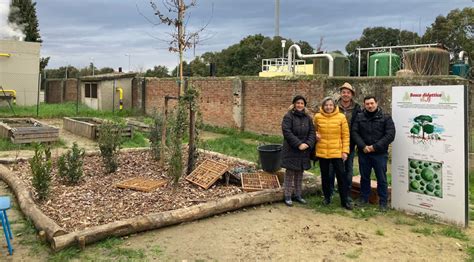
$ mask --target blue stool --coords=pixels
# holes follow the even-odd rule
[[[0,217],[1,223],[5,236],[8,248],[9,254],[12,255],[13,253],[13,249],[12,245],[10,241],[13,238],[10,226],[7,215],[6,210],[10,209],[11,205],[10,197],[8,196],[0,196]]]

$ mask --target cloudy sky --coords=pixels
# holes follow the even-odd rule
[[[177,55],[168,51],[166,42],[172,29],[164,25],[153,26],[148,20],[155,20],[148,0],[43,0],[37,1],[37,13],[40,25],[40,33],[43,40],[41,55],[51,57],[49,68],[54,68],[68,64],[78,67],[84,67],[93,60],[97,67],[122,67],[127,71],[130,63],[131,70],[143,70],[158,65],[165,65],[171,68],[177,64]],[[364,28],[374,26],[381,26],[405,29],[422,34],[438,15],[445,15],[452,9],[474,6],[474,0],[363,0],[358,1],[340,0],[281,0],[280,35],[287,38],[308,41],[314,48],[319,41],[320,37],[324,37],[323,50],[345,50],[345,45],[351,40],[359,38]],[[197,0],[198,5],[190,10],[187,24],[190,31],[208,24],[203,35],[206,40],[196,47],[195,54],[199,55],[207,51],[219,51],[249,35],[260,33],[266,36],[274,36],[274,0]],[[6,20],[5,8],[1,4],[11,0],[0,0],[0,20]],[[184,57],[188,60],[192,60],[194,51],[190,49]]]

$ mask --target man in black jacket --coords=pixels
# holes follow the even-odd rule
[[[351,137],[356,144],[358,149],[359,165],[359,169],[361,176],[360,184],[361,188],[360,202],[367,204],[371,188],[370,185],[370,174],[373,167],[377,180],[377,190],[380,200],[379,204],[381,211],[387,211],[388,193],[387,176],[386,176],[389,145],[392,143],[395,137],[395,126],[391,116],[383,113],[382,109],[378,107],[377,101],[374,96],[368,96],[364,98],[364,110],[358,114],[356,119],[352,127]]]

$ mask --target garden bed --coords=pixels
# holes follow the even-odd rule
[[[64,129],[74,134],[88,138],[94,140],[98,138],[99,128],[103,124],[105,120],[99,118],[77,117],[63,117],[63,125]],[[122,136],[127,137],[133,137],[133,127],[127,124],[122,130]]]
[[[51,142],[59,140],[59,129],[48,125],[41,122],[35,119],[31,118],[0,118],[0,138],[8,138],[15,144],[38,142]]]

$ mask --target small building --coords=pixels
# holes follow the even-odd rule
[[[36,105],[38,94],[39,71],[40,53],[41,44],[36,42],[28,42],[13,40],[0,40],[0,87],[1,85],[6,93],[0,92],[0,97],[11,96],[16,98],[16,103],[23,106]]]
[[[108,111],[124,109],[132,109],[132,81],[136,75],[136,73],[110,73],[108,74],[80,77],[81,102],[93,109]]]

